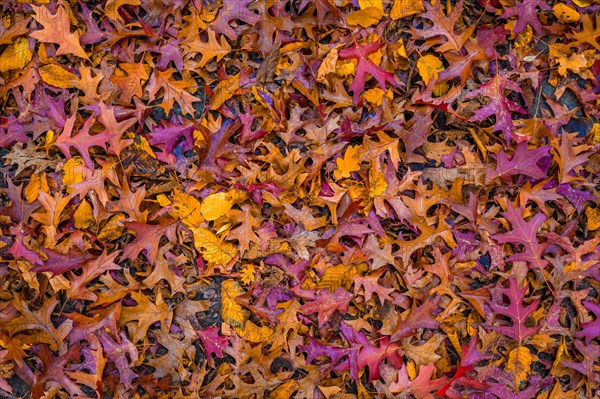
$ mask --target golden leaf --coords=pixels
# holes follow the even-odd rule
[[[226,215],[230,210],[233,205],[233,203],[228,193],[220,192],[218,193],[212,194],[206,197],[202,202],[200,209],[202,215],[205,219],[210,221],[215,220],[222,216]]]
[[[241,277],[244,284],[249,284],[255,281],[256,271],[254,265],[250,264],[245,264],[241,271]]]
[[[40,189],[45,193],[49,193],[49,189],[45,171],[40,173],[36,173],[32,175],[28,184],[25,190],[25,198],[29,203],[33,203],[38,198]]]
[[[337,168],[334,172],[334,177],[338,179],[350,177],[351,172],[358,171],[360,168],[359,146],[352,146],[347,149],[343,158],[336,159],[336,164]]]
[[[395,1],[390,14],[390,19],[395,20],[413,15],[422,13],[425,9],[422,0],[395,0]]]
[[[595,145],[600,143],[600,123],[595,123],[589,133],[589,134],[592,138],[592,143]]]
[[[368,7],[368,8],[357,11],[352,12],[347,15],[346,20],[349,25],[359,25],[366,28],[376,23],[380,20],[383,15],[383,12],[377,8],[373,7]]]
[[[508,373],[513,374],[514,378],[515,387],[519,387],[524,382],[528,381],[528,375],[531,369],[531,364],[533,360],[533,356],[527,347],[519,346],[510,352],[507,365],[504,370]]]
[[[204,259],[209,262],[223,265],[229,263],[234,257],[236,253],[236,247],[229,243],[223,242],[213,233],[209,230],[204,228],[197,228],[190,226],[190,228],[194,236],[194,243],[197,250],[200,251]]]
[[[238,296],[243,295],[244,291],[236,280],[227,279],[222,282],[221,289],[221,313],[223,321],[234,328],[242,328],[243,330],[249,312],[241,307],[235,300]]]
[[[587,223],[588,229],[592,231],[597,229],[600,228],[600,209],[596,208],[587,207],[586,209]]]
[[[21,69],[25,67],[32,59],[32,52],[29,48],[28,40],[22,37],[15,40],[12,45],[6,48],[0,56],[0,72],[5,72],[10,70]]]
[[[557,60],[559,64],[558,69],[559,74],[565,76],[568,69],[569,70],[575,73],[581,73],[585,69],[589,67],[594,63],[594,59],[593,54],[596,50],[590,50],[580,53],[573,53],[567,58],[564,56],[560,56]]]
[[[80,86],[79,78],[72,73],[67,71],[61,67],[55,64],[48,64],[40,67],[38,71],[42,80],[46,83],[53,86],[60,88],[79,88]]]
[[[220,82],[217,86],[209,102],[209,109],[214,110],[219,108],[228,100],[233,97],[236,91],[240,88],[239,76],[239,75],[232,76],[225,80]]]
[[[562,3],[558,3],[553,6],[552,10],[554,15],[562,22],[567,22],[567,23],[579,21],[581,17],[579,13],[573,8],[566,5]]]
[[[417,374],[416,367],[414,361],[413,361],[409,359],[406,363],[406,369],[408,376],[411,379],[409,380],[413,380],[416,378]]]
[[[183,193],[178,190],[175,190],[172,200],[172,206],[177,216],[186,226],[191,227],[199,225],[203,220],[200,211],[200,202],[194,197],[186,193]]]
[[[375,88],[367,90],[363,93],[363,98],[368,102],[376,106],[381,106],[383,98],[383,97],[385,93],[382,89],[378,88]]]
[[[86,175],[85,171],[86,169],[83,159],[78,156],[72,158],[67,161],[63,167],[63,177],[62,181],[65,186],[67,186],[67,192],[70,193],[74,190],[68,187],[82,181]]]
[[[74,214],[74,223],[76,228],[83,229],[88,228],[91,224],[95,222],[91,205],[86,201],[84,199],[78,207]]]
[[[47,146],[51,145],[54,142],[55,136],[54,132],[52,130],[48,130],[45,137],[45,144],[43,145]]]
[[[386,181],[385,174],[374,168],[369,169],[369,196],[373,198],[378,197],[384,193],[387,189],[388,185]]]
[[[109,241],[114,240],[118,238],[123,234],[124,226],[119,222],[126,218],[125,214],[121,212],[112,217],[106,224],[102,229],[98,235],[98,239],[102,241]]]
[[[263,326],[259,327],[251,321],[246,321],[244,328],[235,327],[235,331],[242,337],[246,340],[253,343],[266,342],[270,340],[273,336],[273,330],[267,326]]]
[[[438,73],[444,70],[444,66],[440,59],[432,55],[425,55],[418,60],[417,65],[417,69],[425,84],[427,86],[431,78],[437,79]]]

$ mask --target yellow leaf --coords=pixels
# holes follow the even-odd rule
[[[211,263],[223,265],[229,263],[234,257],[236,253],[236,247],[229,243],[223,242],[213,233],[209,230],[204,228],[198,228],[190,226],[190,228],[194,236],[194,243],[196,248],[202,255],[205,260]]]
[[[422,0],[395,0],[395,1],[390,14],[390,19],[395,20],[413,15],[422,13],[425,9]]]
[[[589,133],[592,138],[592,143],[595,145],[600,143],[600,123],[595,123]]]
[[[15,40],[12,45],[6,48],[0,56],[0,72],[5,72],[10,70],[21,69],[25,67],[32,59],[32,52],[29,48],[29,44],[26,38],[21,37]]]
[[[118,213],[109,220],[98,235],[98,239],[102,241],[110,241],[114,240],[118,238],[123,234],[124,226],[120,222],[127,217],[124,213]]]
[[[156,159],[156,156],[149,143],[146,138],[140,135],[136,135],[135,142],[136,146],[144,151],[151,156],[151,157]]]
[[[253,343],[266,342],[270,341],[273,336],[273,330],[267,326],[263,326],[259,327],[251,321],[247,321],[244,328],[234,327],[237,333],[246,340]]]
[[[235,93],[240,87],[239,78],[239,74],[227,79],[219,83],[216,88],[209,102],[209,107],[211,110],[215,110],[219,108],[228,100],[233,97]]]
[[[54,141],[54,133],[52,130],[48,130],[46,134],[45,141],[45,146],[47,146],[51,145]]]
[[[444,66],[440,59],[432,55],[425,55],[418,60],[417,64],[417,68],[426,86],[429,84],[430,79],[437,79],[438,73],[444,70]]]
[[[396,52],[398,56],[404,59],[408,59],[408,56],[402,39],[399,39],[399,46]]]
[[[349,13],[346,17],[347,23],[354,26],[359,25],[366,28],[376,23],[380,20],[383,15],[383,11],[375,7],[368,7],[368,8],[353,12]]]
[[[362,10],[369,8],[375,8],[379,10],[383,13],[384,8],[382,0],[358,0],[359,5]]]
[[[336,165],[338,167],[334,171],[334,177],[338,179],[350,177],[351,172],[358,171],[360,168],[359,146],[351,146],[353,147],[348,147],[343,158],[336,159]]]
[[[243,283],[247,285],[255,281],[256,271],[255,266],[251,264],[247,264],[242,268],[241,272],[241,276]]]
[[[82,157],[73,157],[67,161],[63,167],[63,183],[67,188],[67,192],[71,193],[73,190],[69,186],[83,181],[84,177],[86,176],[84,163]]]
[[[42,80],[46,83],[53,86],[60,88],[76,88],[80,87],[80,82],[78,77],[72,73],[67,71],[61,67],[55,64],[48,64],[40,67],[38,71]]]
[[[336,74],[341,77],[344,77],[349,76],[355,74],[356,68],[356,64],[354,60],[345,60],[337,64],[336,67]]]
[[[557,19],[558,18],[560,22],[567,22],[567,23],[579,21],[581,17],[579,13],[573,8],[566,5],[562,3],[558,3],[553,6],[553,12]]]
[[[83,229],[88,228],[91,224],[95,222],[91,205],[86,201],[84,199],[78,207],[74,214],[74,221],[75,227],[79,229]]]
[[[172,206],[177,216],[186,226],[191,227],[199,225],[203,220],[200,211],[200,202],[194,197],[186,193],[175,190],[172,200]]]
[[[49,193],[49,189],[45,171],[40,173],[36,173],[32,175],[30,180],[25,190],[25,198],[29,203],[33,203],[38,198],[40,190],[45,193]]]
[[[202,215],[205,219],[210,221],[215,220],[222,216],[226,215],[230,210],[233,205],[233,203],[228,193],[220,192],[218,193],[212,194],[206,197],[202,202],[200,209]]]
[[[406,369],[408,376],[410,380],[414,380],[416,378],[417,374],[416,367],[414,361],[413,361],[409,359],[406,364]]]
[[[229,279],[222,281],[221,290],[221,315],[224,322],[234,328],[239,328],[243,329],[248,316],[248,311],[242,308],[234,299],[245,293],[237,281]]]
[[[387,189],[388,185],[386,181],[385,174],[374,168],[369,169],[369,196],[373,198],[377,197],[383,194]]]
[[[531,364],[533,360],[533,356],[527,347],[519,346],[512,350],[509,355],[508,362],[505,368],[506,372],[514,376],[515,387],[519,387],[522,382],[526,382],[528,379],[528,375],[531,369]]]
[[[600,209],[596,208],[587,207],[586,209],[587,223],[588,229],[592,231],[597,230],[600,226]]]
[[[376,106],[381,106],[383,98],[383,97],[385,93],[382,89],[378,88],[375,88],[367,90],[363,93],[363,98],[368,102]]]

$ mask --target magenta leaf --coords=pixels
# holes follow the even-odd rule
[[[521,343],[527,338],[538,331],[540,327],[526,327],[527,317],[534,313],[540,301],[539,297],[535,299],[528,306],[524,306],[523,303],[527,287],[519,288],[516,280],[512,278],[509,281],[509,288],[496,288],[492,290],[494,300],[488,301],[489,306],[496,314],[508,317],[512,321],[512,326],[505,326],[493,325],[488,327]],[[502,299],[502,294],[508,298],[509,302],[506,305]]]
[[[510,261],[524,261],[528,262],[531,268],[537,267],[542,269],[548,264],[547,260],[542,259],[542,255],[548,243],[539,244],[537,240],[537,233],[543,223],[545,222],[546,218],[543,213],[538,213],[528,222],[524,220],[522,215],[523,211],[521,208],[515,209],[511,202],[507,202],[507,211],[501,214],[511,223],[512,230],[507,232],[493,235],[492,238],[501,244],[508,243],[519,244],[524,247],[524,251],[512,255],[507,259]]]
[[[353,81],[349,88],[353,92],[354,98],[354,105],[358,104],[359,97],[364,91],[366,79],[366,74],[368,73],[375,78],[384,91],[386,82],[390,83],[393,86],[399,86],[394,77],[394,74],[386,71],[378,66],[367,57],[383,47],[383,43],[377,42],[364,45],[360,45],[356,44],[351,47],[339,51],[338,56],[339,60],[344,60],[353,58],[357,60],[357,64],[355,76]]]
[[[576,337],[581,338],[581,337],[585,338],[585,342],[589,345],[592,340],[596,338],[600,337],[600,305],[590,301],[582,301],[582,304],[590,311],[596,316],[596,320],[589,322],[585,323],[581,323],[582,329],[575,334]]]
[[[491,181],[499,177],[503,180],[508,180],[515,175],[525,175],[537,179],[541,179],[547,176],[547,170],[544,170],[537,165],[541,158],[549,156],[550,146],[539,147],[532,150],[528,150],[527,143],[523,142],[518,144],[516,151],[510,160],[504,150],[500,151],[497,156],[497,162],[495,170],[488,168],[486,175],[486,181]]]
[[[223,351],[229,344],[228,338],[223,336],[219,336],[219,328],[216,326],[211,326],[202,330],[196,330],[196,332],[200,338],[203,348],[204,348],[205,356],[210,367],[214,367],[214,360],[212,356],[214,354],[218,358],[223,357]]]
[[[515,129],[510,111],[515,111],[525,115],[528,112],[513,101],[508,99],[504,93],[507,90],[522,94],[523,92],[518,84],[508,79],[505,75],[497,74],[486,83],[481,85],[480,88],[467,94],[467,98],[473,98],[478,95],[482,95],[489,98],[489,103],[476,111],[474,116],[469,121],[481,121],[495,114],[496,120],[492,131],[502,131],[507,143],[509,142]]]

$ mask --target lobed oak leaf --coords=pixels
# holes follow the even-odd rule
[[[491,309],[497,314],[508,317],[512,322],[512,326],[505,326],[491,325],[489,328],[518,341],[520,346],[525,339],[538,331],[540,327],[526,327],[527,318],[534,313],[540,301],[539,297],[535,299],[529,305],[525,306],[523,304],[528,287],[519,288],[517,280],[511,278],[509,281],[509,288],[495,288],[492,292],[505,295],[509,301],[508,305],[502,302],[499,303],[495,300],[487,302]]]
[[[486,174],[486,181],[490,181],[499,177],[506,181],[511,177],[515,175],[525,175],[537,179],[541,179],[547,176],[547,170],[543,169],[539,166],[541,159],[549,155],[550,146],[544,146],[528,150],[526,142],[522,142],[517,145],[515,153],[509,161],[507,154],[503,149],[498,153],[496,160],[497,161],[495,170],[488,168]]]
[[[344,49],[338,51],[338,60],[356,59],[357,61],[355,76],[349,88],[353,92],[354,98],[354,105],[358,104],[359,96],[363,93],[367,78],[366,75],[368,73],[376,79],[382,89],[385,89],[386,82],[393,86],[397,86],[401,85],[394,79],[394,74],[386,71],[375,64],[369,57],[369,56],[382,48],[385,43],[376,42],[365,44],[355,44],[351,47]]]
[[[493,239],[502,244],[507,243],[515,243],[524,246],[524,251],[512,255],[507,259],[510,261],[524,261],[528,262],[531,268],[537,267],[542,270],[549,262],[542,257],[547,245],[546,243],[540,244],[537,240],[537,235],[538,231],[547,218],[541,213],[537,214],[528,222],[522,217],[523,209],[514,207],[510,200],[507,204],[507,211],[501,214],[511,223],[512,230],[507,232],[492,235]]]
[[[232,49],[225,37],[221,35],[220,40],[217,40],[217,35],[213,29],[207,30],[208,41],[203,43],[198,36],[194,41],[188,41],[184,43],[184,46],[188,48],[190,52],[201,54],[201,58],[196,67],[204,67],[209,61],[215,57],[217,62],[221,61]]]
[[[443,53],[452,50],[460,52],[465,43],[475,30],[475,26],[468,27],[465,31],[460,34],[455,33],[455,26],[463,11],[464,5],[464,0],[460,0],[447,15],[444,15],[439,3],[434,5],[427,2],[423,2],[424,6],[427,11],[420,16],[432,21],[433,25],[427,29],[412,29],[413,34],[421,38],[432,40],[436,37],[443,36],[446,40],[439,45],[436,49],[438,52]]]
[[[230,24],[232,21],[239,20],[251,25],[255,24],[259,21],[260,16],[249,9],[248,6],[254,0],[224,0],[216,19],[211,23],[209,28],[218,33],[223,34],[232,40],[236,40],[239,36]]]
[[[71,135],[74,127],[75,119],[74,115],[67,119],[63,131],[58,137],[54,144],[54,145],[60,149],[67,159],[71,159],[70,148],[75,148],[80,154],[88,168],[92,169],[94,168],[94,164],[89,153],[89,147],[96,146],[106,149],[106,144],[115,136],[105,132],[91,136],[89,132],[94,120],[93,118],[88,118],[84,123],[79,132],[73,138]]]
[[[162,328],[169,328],[172,317],[172,311],[169,306],[164,302],[160,293],[157,295],[156,302],[151,301],[149,297],[137,291],[131,292],[131,298],[136,302],[136,306],[123,306],[121,312],[119,322],[120,325],[125,325],[132,322],[136,322],[135,328],[129,326],[133,342],[139,342],[146,339],[148,330],[155,322],[160,322]]]
[[[201,101],[201,99],[189,93],[188,90],[195,87],[196,83],[191,77],[184,75],[183,79],[179,80],[172,79],[174,71],[170,69],[163,71],[155,69],[152,74],[148,83],[145,88],[148,93],[150,102],[155,100],[159,97],[159,92],[162,93],[162,100],[158,105],[168,113],[172,110],[175,101],[180,105],[183,115],[187,114],[194,115],[195,109],[192,103]]]
[[[467,94],[467,98],[473,98],[480,94],[490,99],[488,104],[476,111],[474,116],[469,121],[481,121],[490,116],[495,115],[496,121],[493,127],[493,131],[502,131],[506,140],[507,144],[513,136],[515,128],[512,118],[511,111],[515,111],[525,115],[527,111],[513,101],[506,98],[504,91],[510,90],[516,93],[523,93],[520,87],[517,83],[510,80],[504,75],[500,74],[496,74],[492,79],[480,86],[480,88]]]
[[[142,87],[144,82],[148,80],[149,76],[143,63],[121,63],[116,73],[110,76],[110,81],[114,83],[120,90],[120,101],[124,104],[129,104],[134,96],[141,98],[143,97],[143,92]]]
[[[30,37],[45,43],[54,43],[60,45],[55,55],[73,54],[79,57],[89,60],[89,59],[80,43],[78,32],[71,32],[69,16],[63,5],[58,6],[55,14],[52,14],[47,6],[41,6],[31,5],[35,13],[34,19],[43,26],[43,30],[38,30],[30,33]]]
[[[403,364],[398,371],[397,381],[390,384],[389,388],[392,393],[398,393],[411,394],[420,399],[430,399],[434,397],[433,392],[438,390],[446,384],[447,379],[444,377],[436,379],[432,379],[433,374],[436,369],[434,363],[430,363],[426,366],[420,365],[418,374],[414,379],[410,380],[407,370],[407,365]]]
[[[583,306],[594,314],[596,320],[588,322],[582,323],[581,324],[582,329],[574,335],[579,338],[584,338],[586,345],[589,345],[592,340],[596,338],[600,337],[600,305],[597,304],[591,301],[582,301]]]
[[[149,224],[137,222],[121,222],[127,228],[136,232],[136,238],[130,243],[126,244],[123,250],[122,259],[129,259],[133,260],[143,251],[148,260],[151,262],[156,258],[161,237],[166,236],[172,242],[176,241],[175,235],[176,231],[176,220],[165,218],[161,218],[158,224]]]
[[[318,326],[321,327],[334,315],[336,311],[340,311],[342,314],[347,311],[352,295],[342,288],[337,288],[334,293],[332,293],[325,289],[321,289],[316,296],[314,300],[307,302],[301,306],[300,311],[305,314],[317,313]]]
[[[57,351],[63,346],[63,342],[72,328],[72,320],[66,320],[57,327],[54,326],[51,319],[53,311],[59,303],[57,299],[53,298],[44,302],[39,310],[35,311],[30,309],[27,302],[19,299],[14,299],[11,303],[14,308],[19,312],[19,316],[2,323],[0,330],[4,330],[8,331],[10,337],[20,341],[22,343],[41,343],[48,344],[51,350]],[[35,331],[35,334],[24,334],[27,332],[31,333]]]
[[[537,6],[538,7],[543,10],[552,10],[551,6],[542,0],[525,0],[513,6],[505,7],[505,11],[501,16],[501,18],[509,18],[517,15],[517,21],[514,28],[514,33],[517,35],[524,31],[528,25],[532,27],[537,35],[539,36],[543,35],[542,26],[538,18]]]
[[[219,335],[219,328],[216,326],[211,326],[201,330],[196,330],[196,332],[200,338],[205,354],[209,366],[214,367],[214,360],[212,356],[213,354],[218,359],[223,357],[223,350],[228,347],[229,343],[228,338],[223,336]]]

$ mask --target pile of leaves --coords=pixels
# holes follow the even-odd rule
[[[0,205],[0,397],[63,398],[482,398],[591,398],[600,393],[600,193],[600,4],[594,0],[300,0],[3,0],[0,28],[0,152],[2,167]]]

